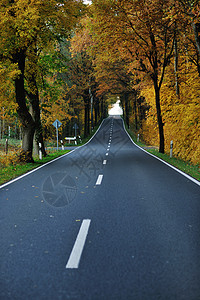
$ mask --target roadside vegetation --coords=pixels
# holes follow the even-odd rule
[[[47,151],[47,156],[42,158],[42,160],[41,161],[38,157],[34,157],[34,163],[28,163],[20,161],[19,156],[20,151],[19,147],[15,146],[9,141],[10,143],[9,149],[10,147],[10,149],[7,155],[6,155],[4,151],[0,150],[0,185],[28,172],[48,162],[69,152],[71,150],[62,150],[56,151],[55,149],[57,148],[49,148]],[[20,141],[13,141],[15,145]],[[1,139],[1,145],[3,144]]]
[[[197,171],[198,179],[200,144],[198,133],[200,129],[200,108],[199,104],[200,92],[200,16],[199,1],[166,0],[138,1],[93,0],[91,5],[86,5],[83,0],[63,0],[61,5],[57,5],[54,0],[45,1],[41,0],[34,1],[20,0],[11,1],[1,0],[0,17],[0,139],[9,137],[10,149],[13,153],[4,154],[5,145],[0,146],[1,169],[19,164],[34,163],[34,152],[38,152],[40,142],[44,158],[50,152],[51,140],[56,140],[57,130],[61,139],[78,135],[88,139],[94,132],[93,128],[99,124],[107,115],[109,105],[119,100],[123,109],[125,121],[129,128],[147,144],[156,147],[146,150],[162,153],[158,155],[164,158],[168,157],[172,139],[174,143],[173,157],[169,162],[177,165],[177,159],[189,162],[189,174],[192,165]],[[10,138],[23,141],[17,146]],[[45,144],[48,140],[50,145]]]
[[[67,149],[75,146],[79,146],[83,145],[88,142],[98,129],[97,125],[90,134],[89,134],[87,138],[77,139],[77,145],[74,144],[74,142],[70,144],[66,142],[64,144],[65,150],[61,150],[61,144],[59,144],[59,150],[56,149],[56,144],[55,140],[53,140],[46,142],[46,149],[47,157],[42,157],[41,161],[38,156],[34,156],[34,163],[22,162],[19,158],[21,147],[21,141],[14,139],[8,139],[8,152],[6,155],[5,149],[6,139],[1,139],[0,142],[0,185],[9,181],[32,170],[53,160],[71,151],[71,149]]]
[[[171,158],[169,153],[164,153],[164,154],[159,152],[158,147],[149,145],[147,145],[142,141],[138,141],[137,137],[134,132],[129,129],[128,128],[126,124],[125,126],[127,131],[133,140],[135,144],[142,148],[148,152],[156,156],[170,164],[174,166],[178,169],[191,176],[196,179],[200,181],[200,165],[198,164],[193,164],[189,162],[183,160],[177,157],[172,156]]]
[[[37,159],[36,158],[34,163],[26,163],[10,164],[7,166],[1,168],[0,171],[0,185],[13,179],[30,171],[50,161],[54,160],[54,159],[63,155],[69,152],[69,150],[65,150],[63,151],[57,151],[47,154],[49,155],[45,157],[41,160]]]

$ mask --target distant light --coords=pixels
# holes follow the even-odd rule
[[[109,112],[109,115],[123,115],[123,111],[119,104],[120,104],[120,100],[118,100],[113,106],[112,104],[112,108],[109,110],[108,114]]]
[[[84,0],[84,2],[83,0],[84,4],[92,4],[92,1],[90,0]]]

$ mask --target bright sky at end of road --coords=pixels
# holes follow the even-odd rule
[[[84,4],[91,4],[93,2],[89,0],[84,0],[84,2],[83,0]]]
[[[112,107],[109,111],[109,115],[122,115],[123,113],[123,111],[119,104],[120,102],[120,100],[118,100]]]

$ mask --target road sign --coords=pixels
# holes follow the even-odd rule
[[[76,122],[73,127],[73,129],[77,130],[79,128]]]
[[[59,120],[56,119],[53,124],[53,125],[55,128],[59,128],[62,124]]]
[[[75,131],[75,137],[77,137],[77,129],[79,128],[76,122],[73,127],[73,128]]]
[[[63,124],[58,120],[56,119],[53,124],[53,125],[56,129],[57,141],[57,152],[58,150],[58,128]]]

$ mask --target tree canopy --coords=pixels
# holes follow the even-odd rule
[[[110,101],[119,97],[123,108],[126,123],[136,134],[140,133],[144,141],[152,145],[158,145],[160,152],[169,151],[170,142],[173,138],[175,155],[195,163],[199,161],[199,133],[200,63],[200,12],[199,1],[195,0],[184,1],[180,0],[93,0],[91,5],[83,5],[83,1],[67,0],[59,1],[51,0],[47,1],[37,0],[2,0],[0,19],[0,76],[2,84],[0,90],[1,111],[0,116],[2,120],[6,118],[13,122],[17,118],[23,130],[23,150],[28,158],[32,161],[32,144],[34,135],[37,142],[52,134],[52,121],[60,115],[63,125],[63,134],[72,132],[72,122],[78,122],[80,130],[86,137],[94,125],[102,118],[106,116],[106,111]]]

